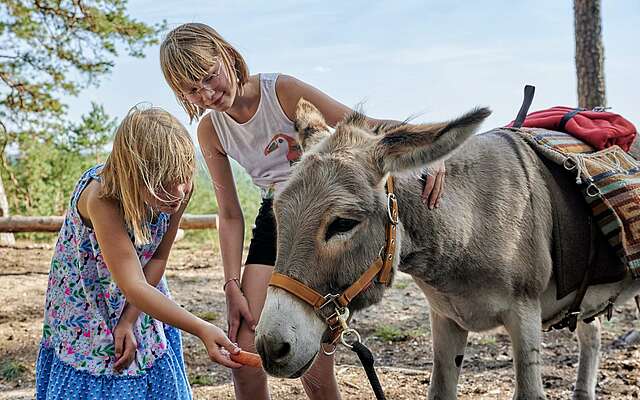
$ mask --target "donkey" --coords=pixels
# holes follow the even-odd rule
[[[557,301],[551,253],[553,216],[551,195],[542,175],[545,166],[530,146],[510,132],[498,128],[479,135],[472,135],[491,111],[479,108],[449,122],[417,125],[403,124],[369,128],[363,116],[355,112],[337,125],[333,134],[314,105],[301,99],[297,109],[296,124],[305,153],[282,191],[275,197],[274,210],[278,229],[276,273],[288,276],[320,294],[341,293],[361,276],[385,245],[385,229],[389,216],[385,182],[388,175],[394,176],[399,218],[393,267],[411,275],[428,300],[433,341],[433,369],[428,399],[454,399],[457,395],[457,385],[468,333],[504,326],[511,339],[516,379],[514,399],[545,399],[541,374],[541,329],[562,315],[572,302],[576,292]],[[327,325],[313,308],[286,290],[271,285],[256,332],[256,346],[269,375],[293,378],[304,374],[327,339]],[[611,298],[623,303],[640,290],[640,283],[627,275],[622,281],[589,287],[582,304],[577,330],[580,352],[574,398],[594,399],[600,344],[600,323],[597,318],[590,324],[581,321],[602,312]],[[447,189],[438,209],[430,210],[420,202],[419,168],[447,156]],[[382,300],[386,285],[375,280],[348,305],[352,313]]]

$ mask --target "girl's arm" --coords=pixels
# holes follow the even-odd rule
[[[288,118],[294,122],[296,108],[300,98],[304,98],[312,103],[322,114],[329,125],[333,127],[347,115],[353,111],[350,108],[337,101],[316,88],[291,76],[285,75],[280,75],[276,82],[276,91],[280,104]],[[431,165],[423,175],[424,183],[422,194],[422,199],[423,203],[428,205],[431,209],[438,206],[438,202],[444,186],[444,181],[446,169],[443,160]],[[399,123],[399,121],[386,120],[382,120],[366,117],[368,124],[372,127],[386,122],[391,123]]]
[[[170,221],[167,231],[152,257],[148,262],[143,269],[146,281],[152,286],[156,288],[164,275],[169,255],[175,239],[179,226],[181,218],[191,198],[193,186],[188,193],[186,199],[176,213],[170,216]],[[127,302],[124,309],[119,322],[134,324],[140,314],[140,310],[133,306]]]
[[[294,120],[296,108],[300,98],[304,98],[312,103],[323,115],[327,124],[333,127],[347,115],[352,112],[352,109],[332,98],[318,89],[310,85],[291,76],[284,75],[279,75],[276,84],[276,91],[280,104],[288,118],[292,121]],[[372,127],[384,122],[399,123],[399,121],[383,120],[367,117],[367,121]]]
[[[244,219],[237,193],[230,162],[220,143],[218,136],[208,115],[200,121],[197,131],[199,144],[212,180],[218,206],[218,226],[220,247],[224,271],[224,281],[223,286],[227,300],[229,329],[228,333],[231,340],[235,342],[237,338],[237,332],[242,319],[246,322],[250,328],[254,329],[255,323],[246,301],[240,289],[240,283],[243,244],[244,240]]]
[[[229,367],[236,367],[240,365],[233,362],[222,354],[218,346],[222,346],[232,353],[237,352],[237,348],[224,334],[221,329],[198,318],[181,307],[148,283],[143,272],[133,245],[126,231],[118,203],[110,199],[100,198],[95,190],[87,196],[87,212],[94,229],[102,254],[114,280],[125,296],[128,302],[143,312],[159,320],[200,337],[204,343],[212,360]]]

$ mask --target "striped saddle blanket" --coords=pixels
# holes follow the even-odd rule
[[[575,175],[575,179],[592,211],[593,217],[611,246],[635,279],[640,278],[640,163],[616,145],[597,151],[589,145],[565,133],[533,128],[513,129],[524,138],[537,152]]]

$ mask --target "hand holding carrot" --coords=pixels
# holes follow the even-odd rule
[[[232,352],[230,355],[231,360],[235,362],[243,365],[252,367],[257,368],[262,368],[262,363],[261,359],[259,355],[251,352],[243,351],[245,350],[240,350],[239,352],[234,354]]]
[[[229,368],[238,368],[242,366],[242,364],[233,361],[232,357],[236,354],[240,352],[240,348],[229,340],[229,339],[220,328],[209,323],[204,324],[198,335],[206,347],[211,360]]]

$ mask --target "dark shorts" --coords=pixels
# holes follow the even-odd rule
[[[250,242],[249,249],[245,264],[260,264],[274,266],[276,258],[276,225],[274,216],[272,210],[272,199],[263,199],[260,208],[256,217],[254,227],[252,231],[252,238]]]

